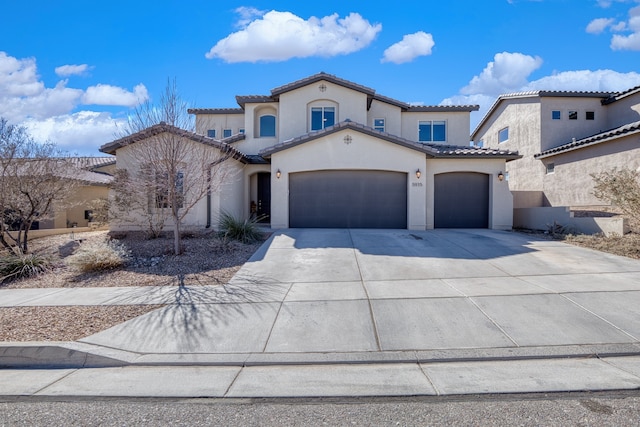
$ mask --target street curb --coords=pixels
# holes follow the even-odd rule
[[[0,342],[0,368],[36,368],[45,369],[68,368],[91,368],[137,366],[257,366],[357,364],[418,363],[440,363],[564,359],[640,356],[640,344],[614,344],[497,348],[430,350],[411,351],[296,353],[242,353],[238,354],[220,353],[196,353],[146,354],[133,352],[80,342]]]

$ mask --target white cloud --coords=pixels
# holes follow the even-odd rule
[[[237,27],[244,28],[253,20],[260,17],[264,15],[267,11],[260,10],[252,7],[246,7],[242,6],[235,9],[235,12],[241,17],[236,24]]]
[[[66,65],[60,66],[55,68],[55,72],[58,76],[65,77],[73,75],[81,75],[91,69],[87,64],[82,64],[80,65]]]
[[[381,24],[372,25],[355,12],[341,19],[335,14],[321,18],[312,17],[305,20],[289,12],[271,11],[248,23],[244,29],[234,33],[219,41],[205,55],[208,59],[219,58],[229,63],[266,61],[271,62],[284,61],[295,57],[300,58],[315,56],[328,57],[355,52],[369,45],[381,30]]]
[[[135,86],[132,93],[123,88],[104,84],[97,85],[88,87],[82,98],[82,103],[87,105],[90,104],[103,105],[122,106],[133,107],[145,101],[149,98],[148,92],[146,88],[142,83]]]
[[[527,79],[530,74],[541,66],[543,61],[540,57],[535,57],[519,53],[502,52],[495,55],[493,61],[488,63],[484,70],[478,75],[473,77],[469,84],[460,90],[463,95],[484,94],[497,96],[502,93],[511,92],[521,87],[527,83]]]
[[[53,141],[60,148],[71,153],[82,155],[100,155],[98,148],[102,145],[115,139],[119,126],[124,126],[124,120],[116,120],[112,118],[110,113],[87,111],[81,111],[76,113],[51,117],[41,120],[29,119],[23,123],[35,139],[39,141]]]
[[[593,91],[616,92],[625,90],[640,85],[640,73],[634,72],[622,73],[611,70],[581,70],[560,72],[534,80],[529,81],[530,74],[541,65],[542,59],[518,53],[510,53],[504,52],[494,56],[494,61],[488,63],[484,70],[478,75],[473,78],[469,84],[460,90],[460,94],[444,99],[440,104],[449,105],[480,105],[480,110],[471,116],[471,127],[474,129],[479,120],[483,117],[499,95],[507,93],[537,90]]]
[[[435,44],[432,35],[421,31],[411,34],[405,35],[401,41],[394,44],[385,50],[381,62],[390,62],[399,64],[413,61],[416,57],[430,55]]]
[[[628,12],[629,17],[628,21],[622,21],[615,23],[615,19],[611,18],[600,18],[592,20],[586,27],[586,32],[594,34],[600,34],[608,27],[612,32],[617,33],[612,36],[610,46],[614,50],[629,50],[640,51],[640,6],[636,6],[631,8]],[[607,7],[612,3],[610,1],[606,2],[599,2],[600,4],[607,3]],[[634,0],[635,4],[640,0]]]
[[[593,20],[587,25],[586,30],[587,33],[595,34],[599,34],[603,32],[607,27],[612,25],[616,21],[612,18],[598,18]]]

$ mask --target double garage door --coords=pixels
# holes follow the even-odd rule
[[[291,228],[390,228],[403,229],[407,228],[407,174],[398,172],[357,170],[326,170],[320,171],[294,173],[289,175],[289,219]]]
[[[407,229],[407,195],[408,179],[406,173],[384,171],[326,170],[320,171],[294,173],[289,175],[289,219],[291,228],[384,228]],[[487,228],[489,214],[489,175],[477,173],[457,172],[435,175],[434,190],[434,228]]]

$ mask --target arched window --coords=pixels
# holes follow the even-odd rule
[[[259,117],[259,137],[276,137],[276,117],[273,115],[264,115]]]

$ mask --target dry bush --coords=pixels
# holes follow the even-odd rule
[[[67,264],[81,272],[96,272],[116,269],[126,264],[131,255],[129,250],[123,245],[115,241],[99,240],[100,241],[87,242],[80,246],[76,253],[67,258]]]

